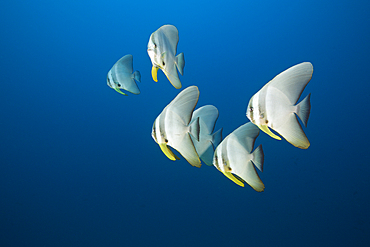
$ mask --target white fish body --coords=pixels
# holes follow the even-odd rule
[[[218,109],[212,105],[207,105],[199,108],[193,112],[192,122],[198,118],[199,118],[199,124],[200,128],[199,137],[199,142],[193,136],[192,139],[194,144],[197,152],[201,160],[208,166],[212,166],[214,151],[217,146],[218,146],[222,139],[222,128],[212,134],[217,120],[219,115]]]
[[[214,154],[213,165],[228,178],[240,186],[244,187],[244,182],[248,183],[253,189],[259,192],[263,191],[265,187],[258,174],[255,168],[255,166],[261,171],[263,171],[264,154],[263,152],[262,145],[258,146],[253,152],[253,148],[255,140],[259,134],[259,129],[252,123],[248,122],[235,130],[224,139],[217,147]]]
[[[157,82],[157,73],[158,69],[162,70],[172,85],[177,89],[182,88],[181,82],[178,75],[177,68],[182,76],[185,64],[184,55],[183,52],[176,56],[177,49],[177,45],[179,40],[178,31],[176,27],[172,25],[164,25],[151,34],[148,44],[147,51],[152,63],[152,76],[153,80]]]
[[[190,135],[192,135],[199,141],[199,119],[197,119],[191,123],[192,114],[199,98],[199,89],[195,86],[190,86],[179,93],[164,109],[154,122],[152,130],[152,137],[159,145],[164,154],[170,159],[173,160],[179,159],[171,150],[169,146],[177,150],[192,166],[201,167],[201,162],[195,148]]]
[[[299,116],[305,126],[307,126],[307,122],[309,117],[311,105],[310,104],[310,94],[298,104],[296,104],[304,89],[312,77],[313,67],[311,63],[307,62],[303,62],[288,69],[278,75],[269,82],[250,99],[246,115],[251,122],[255,124],[263,131],[275,139],[281,140],[281,138],[269,130],[269,127],[284,137],[290,143],[298,148],[307,149],[310,144],[297,119],[295,114]]]
[[[107,85],[115,90],[120,94],[127,95],[120,90],[121,89],[125,90],[134,94],[140,94],[140,91],[135,81],[141,82],[141,75],[139,71],[133,72],[133,56],[130,54],[124,56],[115,63],[107,75]]]

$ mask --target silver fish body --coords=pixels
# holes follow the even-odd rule
[[[192,122],[191,123],[192,114],[199,98],[199,89],[195,86],[191,86],[182,91],[167,105],[154,122],[152,129],[152,137],[160,147],[162,151],[169,159],[174,160],[180,159],[168,148],[171,147],[178,151],[190,164],[197,167],[201,167],[201,162],[194,146],[191,136],[192,135],[199,141],[199,118]]]
[[[244,187],[244,182],[248,183],[253,189],[259,192],[263,191],[265,187],[260,178],[255,168],[255,166],[261,171],[263,171],[264,155],[261,144],[253,151],[255,140],[259,134],[259,129],[252,123],[248,122],[235,130],[224,139],[217,147],[214,153],[213,164],[218,170],[235,183],[243,187]]]
[[[125,90],[134,94],[140,94],[140,91],[135,81],[141,82],[141,75],[139,71],[133,72],[133,56],[130,54],[124,56],[115,63],[107,75],[107,85],[115,90],[120,94],[127,95],[119,89]]]
[[[172,25],[164,25],[154,32],[150,36],[147,48],[147,51],[152,63],[152,76],[153,80],[157,82],[157,73],[158,69],[162,70],[170,82],[174,87],[178,89],[182,87],[181,82],[178,75],[177,68],[182,76],[185,64],[184,55],[185,54],[181,53],[176,56],[177,49],[177,45],[179,40],[178,31],[176,27]]]
[[[286,70],[278,75],[269,82],[251,98],[248,105],[246,114],[249,120],[270,136],[281,141],[281,138],[273,133],[270,128],[278,133],[294,146],[304,149],[308,148],[310,144],[295,115],[300,118],[306,127],[309,116],[311,107],[310,100],[310,94],[298,104],[296,104],[304,89],[312,77],[313,69],[312,63],[306,62],[294,66]]]
[[[222,139],[222,128],[217,131],[213,133],[216,121],[217,121],[219,114],[218,110],[215,106],[211,105],[207,105],[199,108],[193,112],[192,122],[199,118],[199,124],[200,128],[199,137],[199,141],[192,137],[193,142],[195,146],[197,152],[201,160],[208,166],[212,166],[214,151],[217,146],[218,146]]]

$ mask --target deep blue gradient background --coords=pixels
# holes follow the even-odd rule
[[[5,0],[0,2],[0,69],[1,73],[0,110],[0,246],[364,246],[369,244],[370,220],[369,206],[370,172],[368,144],[369,103],[370,9],[368,1],[291,1],[139,1],[35,1]],[[179,30],[178,52],[184,52],[186,62],[184,74],[181,78],[183,86],[198,85],[200,97],[197,107],[208,104],[216,105],[220,113],[216,128],[224,127],[224,136],[248,121],[245,114],[249,98],[278,73],[300,62],[309,61],[314,65],[314,75],[301,97],[311,92],[312,112],[305,131],[312,145],[306,151],[295,148],[284,140],[278,142],[261,132],[255,145],[264,144],[265,166],[261,178],[267,188],[260,194],[249,187],[241,188],[230,181],[214,168],[204,165],[199,169],[190,166],[184,159],[174,162],[168,160],[151,137],[151,127],[157,115],[181,91],[174,89],[160,71],[157,84],[151,78],[151,64],[146,48],[150,34],[164,24],[174,24]],[[141,95],[122,96],[106,85],[106,74],[115,62],[126,53],[134,55],[134,69],[142,72]]]

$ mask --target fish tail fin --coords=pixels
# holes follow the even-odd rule
[[[310,99],[310,95],[312,94],[308,94],[299,104],[296,105],[297,109],[296,111],[298,116],[301,120],[303,123],[305,127],[307,127],[307,123],[310,113],[311,108]]]
[[[198,147],[196,147],[198,154],[201,159],[206,165],[211,166],[213,165],[213,160],[214,152],[217,146],[218,146],[222,139],[222,128],[216,132],[211,135],[209,141],[200,148],[202,149],[198,150]]]
[[[199,142],[200,129],[199,118],[199,117],[195,119],[191,124],[189,128],[189,131],[192,136]]]
[[[290,143],[294,146],[303,149],[307,149],[310,145],[310,143],[305,134],[297,118],[294,113],[290,113],[286,118],[286,123],[283,125],[276,128],[276,131],[282,136]]]
[[[222,140],[222,132],[223,128],[221,128],[212,135],[212,143],[214,147],[214,149],[217,147]]]
[[[136,81],[141,82],[141,75],[139,71],[135,71],[133,74],[133,77]]]
[[[184,66],[185,66],[184,54],[182,53],[181,53],[177,55],[176,58],[176,62],[175,62],[178,69],[181,75],[183,75]]]
[[[262,147],[262,145],[259,145],[252,154],[253,156],[252,161],[255,166],[262,172],[263,171],[264,157],[264,153]]]

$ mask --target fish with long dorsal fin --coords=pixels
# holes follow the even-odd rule
[[[178,75],[177,68],[182,76],[185,64],[184,55],[185,54],[181,53],[176,56],[177,49],[177,45],[179,40],[178,31],[176,27],[172,25],[164,25],[151,34],[147,47],[147,51],[152,63],[152,76],[153,80],[157,82],[157,73],[158,69],[162,70],[172,85],[177,89],[182,88],[181,82]]]
[[[199,134],[199,141],[192,137],[196,150],[201,160],[208,166],[212,166],[214,151],[217,146],[218,146],[222,139],[222,128],[212,134],[214,130],[215,124],[218,118],[219,114],[218,110],[215,106],[211,105],[207,105],[199,108],[193,112],[192,121],[194,121],[199,118],[200,133]]]
[[[190,86],[179,93],[164,109],[156,119],[153,125],[151,134],[156,143],[159,145],[163,153],[171,160],[175,160],[179,159],[172,151],[170,147],[176,150],[193,166],[199,167],[201,166],[201,162],[194,146],[191,136],[192,134],[199,141],[199,118],[192,122],[191,121],[193,112],[199,98],[199,91],[197,86]]]
[[[258,174],[254,166],[256,166],[261,172],[263,171],[264,155],[262,145],[260,145],[253,151],[255,140],[259,134],[259,129],[252,123],[248,122],[235,130],[224,139],[217,147],[214,153],[213,161],[213,165],[228,178],[238,185],[244,187],[244,182],[248,183],[253,189],[259,192],[263,191],[265,187]]]
[[[107,85],[115,90],[119,93],[128,96],[119,89],[125,90],[134,94],[140,94],[140,91],[135,81],[141,82],[141,76],[139,71],[133,72],[133,56],[130,54],[124,56],[115,63],[107,75]]]
[[[281,138],[273,133],[270,128],[278,133],[290,143],[296,147],[306,149],[311,145],[305,134],[296,116],[297,114],[306,128],[311,108],[310,101],[310,93],[301,102],[296,104],[306,86],[311,79],[313,71],[313,65],[309,62],[303,62],[292,67],[284,71],[275,77],[269,82],[250,99],[246,114],[249,120],[256,125],[263,131],[277,140],[281,140]]]

